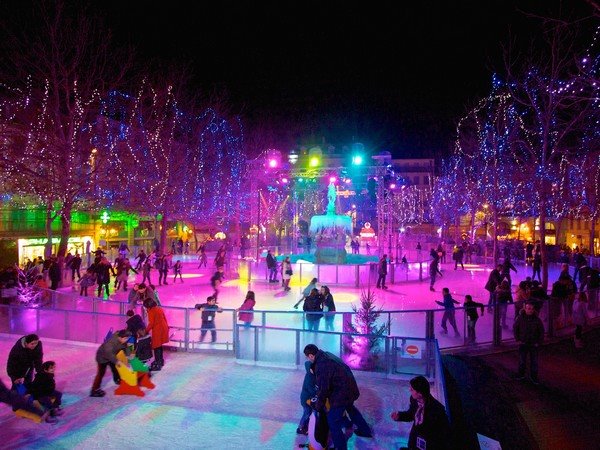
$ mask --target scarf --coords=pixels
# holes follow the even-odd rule
[[[414,423],[415,425],[419,425],[423,423],[424,413],[424,407],[425,401],[424,399],[422,400],[418,400],[417,403],[418,405],[417,410],[415,413]]]

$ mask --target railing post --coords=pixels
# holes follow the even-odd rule
[[[261,326],[264,327],[266,326],[266,313],[267,312],[263,311],[261,313],[261,322],[262,320]]]
[[[302,283],[302,268],[303,264],[301,263],[298,265],[300,266],[299,273],[300,283]]]
[[[390,336],[391,334],[391,312],[388,312],[388,317],[387,332],[388,330],[387,335]]]
[[[255,362],[258,361],[259,352],[258,351],[258,328],[254,328],[255,333],[254,334],[254,360]]]
[[[234,311],[233,319],[233,323],[234,337],[233,341],[235,358],[238,359],[240,358],[240,354],[239,333],[239,326],[236,320],[236,315]]]
[[[434,320],[434,310],[427,310],[426,313],[426,328],[425,335],[426,339],[430,340],[431,339],[435,339]]]
[[[389,336],[385,338],[385,368],[386,374],[391,374],[390,370],[391,366],[390,361],[391,363],[390,354],[390,340]]]
[[[391,272],[390,275],[390,284],[394,284],[395,282],[395,276],[396,264],[392,263],[390,265]]]
[[[360,267],[361,266],[357,265],[355,267],[355,287],[358,288],[359,288],[360,276]]]
[[[299,366],[300,366],[300,331],[298,330],[296,330],[296,365]]]
[[[185,310],[184,325],[185,323],[184,338],[184,347],[186,352],[189,351],[190,325],[189,309],[187,307]]]
[[[422,261],[419,261],[419,281],[423,281],[423,265]]]
[[[500,346],[502,339],[502,330],[500,324],[500,314],[498,302],[494,300],[493,319],[493,346]]]

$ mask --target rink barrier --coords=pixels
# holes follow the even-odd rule
[[[444,309],[382,311],[375,325],[387,325],[386,336],[410,336],[417,339],[438,339],[439,347],[445,350],[468,349],[483,345],[499,345],[513,342],[512,325],[515,319],[515,305],[509,304],[496,308],[488,307],[486,299],[474,298],[485,305],[485,315],[478,320],[476,327],[477,338],[474,344],[467,341],[467,318],[463,307],[456,307],[454,314],[460,337],[455,337],[451,322],[447,324],[448,334],[442,334],[441,324],[444,314]],[[216,329],[218,339],[214,344],[209,342],[200,343],[199,338],[201,330],[201,313],[193,308],[162,306],[171,328],[171,340],[181,351],[212,350],[233,354],[235,350],[235,331],[239,325],[237,321],[237,309],[224,309],[218,314],[215,321],[220,328]],[[127,302],[103,299],[95,297],[80,297],[73,293],[66,293],[47,290],[48,301],[42,305],[32,305],[31,309],[36,311],[35,316],[36,330],[40,330],[40,319],[44,314],[51,315],[51,311],[65,311],[66,315],[79,318],[92,316],[83,316],[79,313],[97,314],[101,318],[114,316],[120,318],[105,326],[116,329],[125,327],[125,313],[130,308]],[[571,319],[572,302],[549,299],[543,303],[539,316],[542,320],[548,337],[571,335],[574,329]],[[254,310],[254,326],[305,331],[309,329],[306,319],[308,313],[292,310]],[[354,312],[333,312],[327,314],[331,319],[332,331],[351,332],[345,324],[354,321]],[[591,321],[596,323],[599,316],[598,293],[589,292],[588,314]],[[137,305],[136,310],[145,318],[145,309]],[[14,312],[18,305],[10,305],[9,315]],[[12,321],[1,328],[7,331]],[[94,329],[94,333],[98,333],[103,337],[105,333]],[[66,330],[64,335],[73,334],[73,330]],[[321,319],[321,333],[326,321]],[[206,338],[211,339],[210,329]],[[96,338],[86,342],[98,342]],[[40,311],[50,311],[40,315]]]
[[[372,262],[361,264],[320,264],[297,262],[292,264],[293,278],[301,283],[307,282],[316,277],[323,284],[333,286],[371,287],[376,285],[378,277],[378,262]],[[394,263],[389,263],[386,284],[395,284],[412,281],[423,281],[429,279],[429,261],[409,261],[408,264]],[[269,281],[269,270],[263,260],[245,259],[240,259],[237,264],[239,277],[249,282],[254,281]],[[281,264],[278,264],[277,278],[281,281]]]

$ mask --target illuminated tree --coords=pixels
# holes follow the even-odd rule
[[[4,29],[5,60],[12,62],[3,68],[2,78],[12,89],[11,95],[3,98],[3,109],[10,112],[2,117],[6,120],[2,125],[2,161],[0,169],[13,179],[16,172],[24,180],[13,186],[21,196],[45,205],[48,211],[55,208],[61,222],[61,240],[58,251],[59,258],[65,254],[70,233],[72,212],[76,207],[95,201],[93,185],[94,172],[101,170],[103,161],[96,159],[95,164],[89,164],[93,153],[96,122],[102,98],[114,87],[119,85],[130,65],[130,53],[117,51],[110,47],[110,34],[101,28],[99,18],[82,6],[71,7],[61,1],[36,3],[21,22],[16,19],[10,22],[13,27]]]
[[[564,217],[564,210],[572,206],[570,202],[565,202],[564,193],[569,191],[569,165],[581,158],[582,129],[586,120],[597,108],[590,85],[579,75],[576,62],[582,50],[576,47],[578,29],[565,22],[546,20],[545,30],[538,45],[533,46],[528,56],[517,66],[507,68],[508,74],[507,88],[520,118],[520,132],[513,148],[519,164],[520,171],[527,183],[523,186],[530,199],[532,216],[539,216],[542,263],[542,282],[545,287],[548,283],[548,260],[545,239],[547,218],[554,216]]]

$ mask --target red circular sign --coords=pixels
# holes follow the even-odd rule
[[[406,353],[413,355],[417,354],[419,352],[419,348],[415,345],[408,345],[405,350],[406,350]]]

